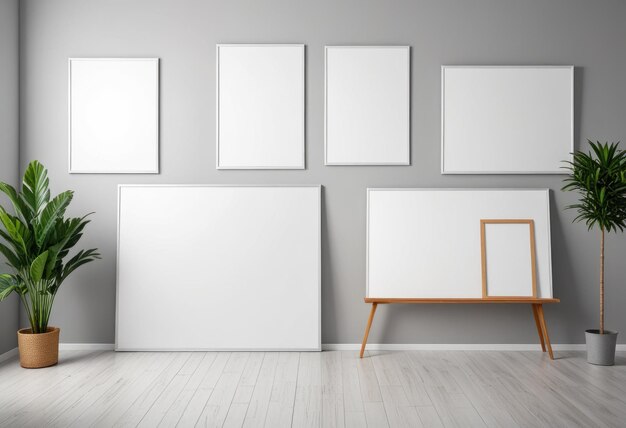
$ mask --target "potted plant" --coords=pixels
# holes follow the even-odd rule
[[[626,226],[626,152],[619,149],[619,143],[603,144],[596,142],[588,141],[593,152],[586,153],[579,151],[575,152],[572,159],[565,168],[569,170],[569,175],[565,180],[564,191],[576,191],[579,195],[579,202],[569,206],[565,209],[575,209],[578,213],[573,221],[584,221],[589,230],[595,227],[600,229],[600,276],[599,280],[600,302],[600,320],[599,329],[586,330],[587,359],[589,363],[600,365],[614,365],[617,331],[606,330],[604,322],[605,314],[604,306],[605,294],[605,233],[623,231]]]
[[[0,250],[13,270],[13,274],[0,274],[0,302],[13,292],[18,294],[29,319],[30,328],[18,330],[18,344],[21,366],[27,368],[40,368],[56,364],[58,360],[59,329],[48,325],[55,296],[61,284],[75,269],[100,257],[96,249],[81,250],[68,260],[65,260],[71,250],[78,242],[87,223],[86,216],[78,218],[64,218],[65,212],[73,197],[73,191],[64,191],[53,198],[50,197],[49,182],[46,169],[37,161],[32,161],[25,172],[21,192],[6,183],[0,183],[0,190],[7,195],[12,204],[15,215],[9,214],[5,208],[0,205]]]

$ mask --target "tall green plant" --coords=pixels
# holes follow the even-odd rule
[[[74,218],[64,218],[65,212],[73,197],[73,191],[65,191],[51,199],[47,171],[38,161],[33,161],[29,165],[24,175],[22,188],[20,192],[8,184],[0,182],[0,190],[7,195],[13,206],[15,216],[8,213],[4,207],[0,207],[0,250],[13,270],[13,274],[0,274],[0,302],[14,291],[19,295],[28,316],[33,333],[43,333],[47,331],[48,323],[55,296],[62,282],[77,268],[100,257],[96,249],[81,250],[68,260],[64,260],[82,236],[83,230],[89,222],[86,217]]]
[[[626,227],[626,151],[619,150],[619,143],[604,143],[588,141],[593,152],[586,153],[579,151],[575,152],[572,161],[565,168],[569,170],[569,175],[564,181],[563,191],[576,191],[579,195],[579,202],[565,208],[570,209],[575,209],[577,213],[574,222],[584,221],[590,231],[594,227],[600,228],[600,334],[604,334],[605,268],[604,264],[605,252],[605,233],[623,231]]]

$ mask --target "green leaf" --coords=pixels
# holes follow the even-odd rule
[[[58,195],[48,203],[47,203],[35,225],[35,232],[37,245],[41,248],[48,234],[55,225],[58,219],[63,216],[73,197],[73,191],[67,191]]]
[[[48,256],[48,251],[45,251],[38,256],[32,263],[30,267],[30,274],[32,282],[39,282],[42,278],[43,273],[46,265],[46,261]]]
[[[47,171],[39,161],[32,161],[27,168],[24,175],[22,190],[22,199],[30,212],[31,218],[37,217],[45,205],[49,200],[50,196],[49,185],[49,181],[47,175]]]
[[[0,205],[0,221],[4,227],[10,239],[9,241],[13,244],[15,248],[20,248],[24,253],[28,253],[27,246],[27,242],[29,241],[30,235],[28,228],[18,219],[10,215]]]
[[[0,235],[9,245],[12,249],[13,253],[19,258],[20,262],[20,269],[25,262],[27,256],[23,248],[20,243],[14,241],[5,231],[0,228]]]
[[[20,270],[22,263],[18,256],[9,248],[3,244],[0,243],[0,253],[2,253],[7,260],[10,266],[11,266],[16,270]]]
[[[15,188],[8,184],[0,181],[0,191],[6,194],[9,199],[13,205],[15,211],[18,216],[20,216],[25,223],[29,223],[31,220],[30,214],[28,208],[20,197]]]
[[[604,202],[606,194],[606,188],[604,187],[602,187],[600,191],[599,198],[600,205],[602,205]]]
[[[46,264],[46,268],[45,277],[52,277],[52,272],[59,264],[60,260],[64,258],[72,247],[76,244],[82,235],[82,231],[89,221],[85,219],[89,214],[81,218],[74,218],[58,221],[54,230],[54,235],[56,239],[55,243],[48,248],[49,254],[48,260]]]
[[[14,291],[18,291],[19,288],[15,279],[12,275],[6,274],[0,274],[0,301],[4,300],[7,297]]]
[[[96,259],[101,259],[100,255],[96,249],[92,249],[84,251],[82,250],[66,263],[62,274],[61,281],[65,280],[74,270],[83,265]]]

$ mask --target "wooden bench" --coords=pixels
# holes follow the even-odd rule
[[[557,303],[561,300],[554,298],[446,298],[422,298],[416,299],[406,298],[365,298],[365,303],[372,304],[360,352],[361,359],[364,353],[368,337],[378,304],[530,304],[531,306],[541,346],[543,352],[548,352],[550,359],[554,359],[544,315],[543,304],[550,303]]]

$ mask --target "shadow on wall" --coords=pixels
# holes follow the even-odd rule
[[[552,274],[553,278],[553,295],[558,298],[567,296],[560,304],[555,307],[553,311],[547,310],[548,317],[551,312],[561,313],[565,312],[573,314],[581,314],[584,310],[584,306],[575,292],[577,288],[573,285],[576,281],[573,268],[571,261],[571,255],[566,244],[565,231],[565,223],[567,220],[559,209],[553,196],[550,200],[553,270]],[[554,326],[559,328],[560,332],[559,336],[562,343],[580,343],[582,340],[580,328],[572,323],[565,322],[560,324],[555,323]],[[558,317],[561,319],[570,319],[567,317]],[[554,192],[560,192],[560,189],[555,189]],[[558,253],[558,258],[553,256]]]
[[[574,70],[574,128],[573,132],[574,144],[574,150],[578,150],[580,148],[578,142],[581,141],[581,133],[580,128],[582,113],[582,93],[584,73],[584,67],[575,67]]]
[[[321,249],[322,253],[321,258],[321,296],[322,306],[320,309],[322,312],[321,321],[322,343],[324,343],[324,337],[328,337],[331,333],[325,331],[325,326],[331,326],[336,325],[337,319],[336,313],[337,309],[335,304],[337,296],[333,295],[333,291],[335,288],[333,283],[331,250],[330,252],[327,212],[326,207],[326,194],[325,187],[321,186]]]

